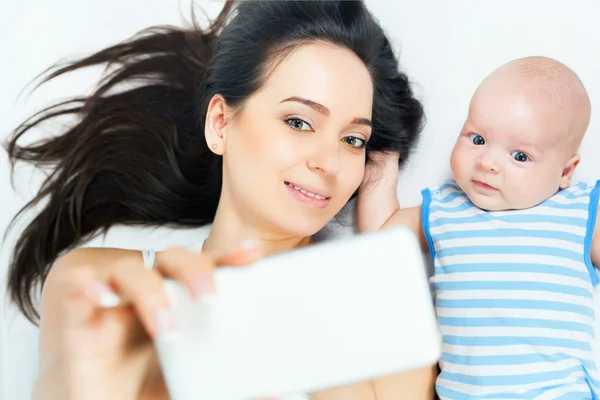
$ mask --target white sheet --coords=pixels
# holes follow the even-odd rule
[[[567,3],[563,0],[487,0],[455,0],[451,2],[400,0],[396,1],[366,0],[391,36],[394,47],[401,50],[401,61],[424,99],[428,116],[428,124],[414,157],[401,176],[399,195],[402,204],[408,206],[419,203],[421,187],[438,183],[448,175],[449,150],[462,123],[472,91],[485,75],[505,61],[525,55],[540,54],[556,57],[574,68],[587,86],[594,109],[600,104],[600,31],[596,28],[600,5],[596,0],[583,0]],[[188,16],[189,1],[179,1],[179,8],[162,0],[108,0],[101,2],[84,2],[77,0],[46,1],[42,0],[1,0],[0,5],[0,126],[0,139],[21,120],[50,101],[87,90],[98,71],[87,71],[42,89],[26,103],[27,96],[18,97],[24,86],[44,68],[66,56],[78,55],[120,40],[149,25],[168,23],[179,24],[183,15]],[[36,369],[37,331],[5,304],[4,287],[9,254],[15,239],[13,232],[0,250],[1,317],[0,342],[0,399],[19,400],[28,398]],[[0,234],[12,216],[32,194],[39,180],[39,175],[20,174],[17,180],[19,196],[10,190],[9,173],[4,152],[0,152]],[[168,232],[163,230],[154,234],[118,230],[109,237],[110,245],[134,248],[154,243],[160,246],[193,244],[199,232]],[[600,160],[595,153],[600,146],[598,114],[596,110],[585,141],[578,176],[598,176]],[[199,0],[198,4],[214,15],[223,4],[217,1]],[[158,235],[148,243],[147,235]]]

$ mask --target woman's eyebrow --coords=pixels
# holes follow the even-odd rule
[[[304,98],[296,96],[292,96],[281,101],[280,103],[289,102],[297,102],[305,105],[326,116],[330,116],[330,110],[325,106],[321,104],[311,100]],[[363,125],[367,126],[372,127],[372,123],[369,119],[357,117],[351,121],[352,124]]]
[[[281,103],[288,102],[297,102],[305,105],[312,108],[316,111],[324,115],[329,116],[330,112],[328,108],[321,104],[308,99],[307,99],[300,97],[294,96],[283,100]]]
[[[372,127],[372,123],[371,120],[364,118],[356,118],[351,121],[352,124],[363,125],[365,125],[371,127]]]

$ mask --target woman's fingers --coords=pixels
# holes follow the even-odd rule
[[[163,279],[159,271],[146,269],[140,262],[135,264],[127,265],[114,270],[110,277],[110,281],[115,285],[120,295],[128,299],[131,304],[135,309],[141,321],[149,335],[153,337],[176,329],[176,322],[163,289]]]
[[[87,268],[74,268],[65,276],[64,297],[62,297],[62,302],[64,325],[67,331],[73,331],[85,325],[89,319],[93,317],[99,299],[96,294],[97,290],[92,289],[98,284],[95,276],[92,270]]]
[[[164,275],[174,279],[185,285],[194,297],[199,297],[200,295],[214,292],[214,286],[212,276],[215,263],[207,254],[195,252],[182,248],[173,248],[157,254],[156,263],[155,268]]]
[[[62,311],[58,316],[62,321],[60,326],[63,333],[60,340],[64,357],[71,362],[75,362],[105,355],[104,347],[123,346],[125,341],[120,339],[126,338],[121,334],[125,331],[124,322],[128,320],[127,316],[131,314],[129,310],[121,307],[113,310],[103,310],[101,304],[106,302],[105,297],[109,296],[112,302],[118,298],[112,289],[106,284],[101,282],[92,268],[83,266],[70,269],[63,278],[60,304]],[[108,343],[102,341],[107,333],[112,337],[119,337],[116,341]]]
[[[157,253],[154,268],[150,269],[144,267],[142,262],[125,264],[113,269],[107,277],[108,282],[101,282],[90,278],[88,282],[79,286],[84,287],[83,292],[88,299],[93,299],[91,313],[94,305],[100,308],[112,308],[116,306],[122,306],[126,303],[133,306],[148,334],[152,337],[172,331],[178,327],[164,290],[163,281],[165,276],[175,279],[187,286],[193,296],[198,297],[204,294],[215,293],[213,275],[215,265],[230,266],[237,266],[249,264],[260,258],[260,254],[256,247],[249,245],[243,245],[240,249],[221,257],[216,261],[204,252],[195,252],[182,248],[174,248]],[[80,315],[87,311],[83,310],[71,310],[71,315]],[[72,303],[68,307],[77,307],[77,303]]]
[[[221,257],[217,261],[217,265],[222,266],[241,266],[249,264],[258,260],[262,255],[260,251],[253,242],[245,242],[239,249],[232,252]]]
[[[156,268],[164,275],[177,280],[186,286],[194,297],[198,297],[204,294],[210,294],[215,292],[213,276],[215,266],[240,266],[249,264],[257,260],[261,255],[256,246],[251,242],[243,245],[238,249],[215,260],[205,252],[193,252],[187,249],[181,248],[175,248],[157,254],[156,263]]]

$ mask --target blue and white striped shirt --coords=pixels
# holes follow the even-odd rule
[[[422,223],[434,263],[435,272],[431,280],[439,326],[443,337],[443,353],[440,363],[441,372],[436,383],[437,395],[442,399],[595,399],[600,393],[600,377],[594,357],[594,317],[593,288],[599,281],[597,272],[590,260],[592,236],[597,212],[600,181],[593,184],[579,183],[559,192],[539,205],[525,210],[488,212],[475,207],[452,180],[435,190],[423,190]]]

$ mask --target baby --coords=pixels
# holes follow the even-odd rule
[[[423,190],[421,207],[400,209],[396,198],[397,160],[387,158],[383,183],[373,186],[366,185],[359,195],[359,230],[366,231],[400,225],[409,225],[432,255],[435,270],[431,283],[439,325],[443,339],[443,352],[436,389],[441,399],[485,398],[520,399],[595,399],[600,393],[600,377],[594,357],[594,316],[593,288],[599,281],[595,265],[600,265],[600,234],[595,227],[600,184],[572,183],[573,173],[581,158],[577,153],[590,119],[591,107],[586,90],[574,72],[555,60],[543,57],[529,57],[512,61],[495,70],[478,87],[472,98],[467,119],[453,149],[450,163],[454,179],[437,188]]]

